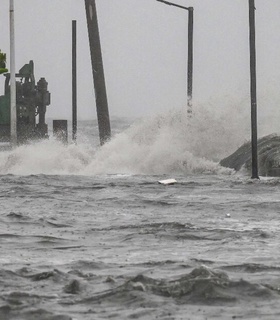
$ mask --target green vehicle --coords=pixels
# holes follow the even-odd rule
[[[32,60],[29,63],[24,65],[15,76],[16,76],[16,101],[17,123],[17,139],[19,143],[24,143],[30,140],[44,138],[48,137],[48,128],[45,122],[46,107],[50,104],[50,94],[48,90],[48,84],[45,78],[41,78],[36,85],[34,74],[34,65]],[[10,73],[5,73],[4,76],[6,77],[5,82],[4,95],[0,96],[0,142],[10,142]]]

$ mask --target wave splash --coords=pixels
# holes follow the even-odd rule
[[[66,146],[53,139],[22,146],[10,151],[0,152],[0,174],[16,174],[20,175],[39,174],[71,174],[86,175],[123,173],[128,174],[133,174],[214,173],[231,174],[232,170],[221,167],[217,162],[237,147],[244,134],[244,130],[238,130],[235,124],[230,122],[230,114],[218,117],[202,106],[195,106],[196,111],[190,118],[185,107],[179,110],[172,110],[165,114],[158,115],[150,119],[144,119],[137,121],[126,130],[117,134],[104,146],[95,148],[88,141],[88,137],[80,138],[77,145],[73,144]]]

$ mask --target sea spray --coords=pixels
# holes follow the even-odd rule
[[[86,139],[81,139],[82,131],[77,145],[73,144],[66,146],[53,139],[43,141],[21,146],[11,151],[7,151],[0,154],[0,173],[5,174],[9,173],[22,175],[37,174],[69,174],[86,175],[122,173],[131,174],[151,174],[232,173],[229,169],[222,168],[218,165],[218,161],[233,151],[244,141],[247,136],[245,121],[242,122],[242,112],[238,112],[238,121],[234,121],[228,104],[227,108],[221,109],[220,113],[214,112],[210,105],[194,105],[194,114],[189,118],[186,108],[171,110],[167,113],[139,120],[134,123],[127,129],[117,134],[107,143],[101,147],[94,147]],[[86,132],[89,128],[81,128]]]
[[[191,173],[215,173],[228,171],[218,167],[217,162],[224,152],[225,146],[229,141],[225,128],[207,112],[204,109],[203,112],[197,111],[192,118],[189,117],[185,108],[178,110],[173,110],[163,115],[159,115],[152,118],[139,121],[123,132],[119,134],[96,153],[92,162],[85,170],[85,174],[96,173],[113,173],[152,174]]]
[[[91,160],[93,156],[93,151],[90,145],[82,144],[78,146],[71,144],[67,146],[54,139],[44,140],[20,146],[10,151],[0,152],[0,174],[30,175],[33,174],[49,174],[53,175],[60,174],[78,174]]]

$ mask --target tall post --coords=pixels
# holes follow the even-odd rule
[[[258,156],[257,133],[257,97],[256,74],[256,51],[255,28],[255,0],[249,0],[249,29],[250,51],[250,69],[251,83],[250,87],[251,97],[251,134],[252,156],[252,179],[259,179],[258,172]]]
[[[17,122],[16,101],[16,89],[15,68],[15,38],[14,17],[14,0],[10,0],[10,133],[11,139],[10,137],[11,144],[12,146],[16,146],[17,142]]]
[[[72,139],[75,143],[76,142],[77,136],[77,27],[76,20],[73,20],[72,23]]]
[[[193,40],[194,18],[194,8],[192,7],[187,7],[179,5],[178,4],[163,0],[158,0],[156,1],[161,2],[167,5],[174,6],[188,11],[188,49],[187,76],[187,112],[190,116],[192,113],[192,106],[193,84]]]
[[[194,11],[193,7],[189,7],[188,10],[188,68],[187,72],[188,76],[187,85],[187,105],[188,109],[187,111],[190,115],[192,112],[192,104],[193,84],[193,28],[194,18],[193,11]]]
[[[95,0],[85,0],[86,13],[90,47],[92,68],[94,84],[98,123],[100,140],[100,144],[103,145],[106,141],[110,139],[111,135],[110,121],[109,114],[107,98],[106,89],[105,79],[103,66],[101,46],[100,41],[97,15],[96,6]]]

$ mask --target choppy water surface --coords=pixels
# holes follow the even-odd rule
[[[263,178],[259,181],[252,181],[247,173],[239,174],[220,167],[210,155],[206,157],[197,145],[200,140],[207,144],[208,154],[223,154],[224,144],[219,152],[206,141],[207,132],[203,132],[203,137],[196,136],[196,144],[192,144],[186,139],[186,146],[178,133],[167,134],[170,125],[161,120],[158,127],[161,132],[157,137],[153,127],[153,136],[148,136],[149,125],[138,134],[136,129],[130,128],[126,134],[120,134],[104,147],[98,150],[85,144],[63,146],[53,140],[0,153],[0,195],[1,199],[0,218],[0,319],[46,320],[87,319],[280,319],[280,265],[279,248],[280,180],[276,178]],[[175,178],[179,183],[169,186],[160,185],[157,181],[165,178]],[[173,139],[178,142],[176,154],[176,146],[166,147]],[[181,119],[176,116],[175,128]]]
[[[92,177],[35,175],[23,177],[8,175],[1,177],[1,231],[0,235],[1,251],[1,268],[0,272],[1,290],[1,319],[134,319],[171,319],[252,318],[277,319],[279,311],[279,269],[280,265],[278,220],[279,212],[279,179],[252,182],[245,178],[205,175],[177,176],[178,184],[171,186],[157,185],[158,176],[138,176],[104,175]]]

